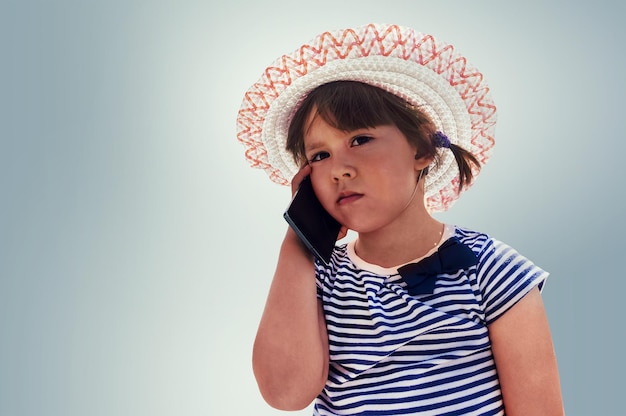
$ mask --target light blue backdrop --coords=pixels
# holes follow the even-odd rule
[[[495,154],[472,189],[442,219],[486,231],[510,244],[552,273],[544,292],[560,366],[567,415],[623,415],[624,327],[621,314],[626,283],[622,265],[625,203],[623,185],[625,66],[623,50],[625,5],[611,1],[352,1],[323,0],[299,4],[275,0],[214,2],[203,1],[3,1],[0,10],[0,416],[225,415],[278,415],[260,399],[250,368],[251,347],[285,226],[281,214],[289,199],[289,189],[272,184],[263,172],[248,167],[235,136],[235,117],[244,93],[269,63],[322,31],[377,21],[407,25],[452,43],[486,75],[499,111]]]

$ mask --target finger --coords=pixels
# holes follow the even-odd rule
[[[340,240],[347,236],[348,229],[347,227],[342,225],[338,234],[337,240]]]
[[[300,168],[300,169],[293,178],[291,182],[292,194],[293,196],[297,190],[299,186],[303,179],[311,173],[311,169],[310,165],[306,164]]]

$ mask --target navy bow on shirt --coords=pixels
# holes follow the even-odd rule
[[[411,295],[432,294],[435,286],[437,275],[444,273],[453,273],[461,269],[467,268],[477,264],[478,259],[474,252],[467,246],[460,242],[457,237],[452,237],[444,242],[435,253],[430,256],[423,259],[416,263],[411,263],[398,268],[398,272],[407,285],[406,290]]]

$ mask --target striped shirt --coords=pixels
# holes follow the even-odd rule
[[[329,339],[330,368],[327,384],[314,403],[314,415],[504,415],[504,409],[487,327],[536,286],[541,289],[548,274],[507,245],[484,234],[448,225],[442,240],[455,236],[478,256],[478,264],[452,274],[438,274],[434,293],[410,296],[396,268],[386,269],[366,263],[355,254],[352,244],[338,246],[328,267],[316,261],[317,296],[322,300]]]

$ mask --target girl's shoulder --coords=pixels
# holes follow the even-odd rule
[[[474,251],[476,255],[480,255],[480,253],[484,252],[487,247],[492,245],[495,240],[491,236],[486,233],[471,229],[455,225],[455,229],[454,236],[459,239],[460,242],[469,247]]]
[[[463,227],[455,226],[455,235],[459,240],[462,243],[471,248],[481,261],[482,260],[495,256],[510,255],[521,256],[515,249],[506,243],[486,233]]]
[[[335,248],[332,255],[330,264],[327,266],[335,270],[347,269],[349,270],[358,269],[353,263],[350,257],[349,252],[348,243],[343,243],[335,246]]]

